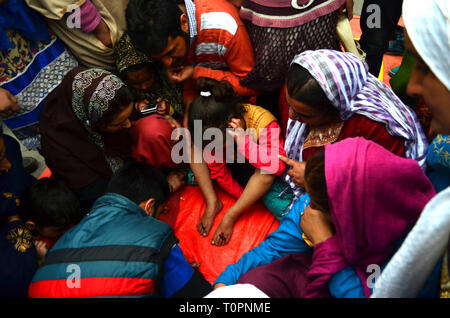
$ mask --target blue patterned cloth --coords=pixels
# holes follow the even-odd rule
[[[436,192],[440,192],[446,188],[450,185],[450,135],[437,135],[431,143],[428,148],[427,161],[428,168],[427,175],[430,179],[432,183],[435,188]]]

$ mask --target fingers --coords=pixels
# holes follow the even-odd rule
[[[281,155],[278,155],[278,157],[281,161],[290,166],[293,167],[296,162],[296,161],[293,160]]]

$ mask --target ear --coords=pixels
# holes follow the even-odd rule
[[[151,198],[146,201],[141,202],[139,205],[146,213],[149,216],[153,216],[155,208],[155,204],[156,200],[153,198]]]
[[[189,34],[189,21],[186,13],[182,13],[180,17],[180,23],[181,29],[184,33]]]
[[[25,225],[28,229],[32,231],[32,230],[36,229],[36,224],[32,221],[27,221],[26,220]]]

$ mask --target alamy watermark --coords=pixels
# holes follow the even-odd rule
[[[69,275],[67,279],[66,280],[66,286],[71,289],[76,288],[81,288],[81,269],[79,265],[75,264],[69,264],[66,269],[66,271]]]

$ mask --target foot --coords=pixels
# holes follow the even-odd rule
[[[212,239],[211,244],[214,245],[218,246],[222,246],[226,245],[229,241],[231,237],[233,231],[233,227],[235,222],[235,219],[228,214],[228,211],[223,218]]]
[[[197,229],[200,234],[205,237],[208,235],[213,224],[216,215],[221,211],[223,207],[223,204],[218,198],[217,201],[212,204],[207,205],[207,206],[201,218],[197,224]]]

